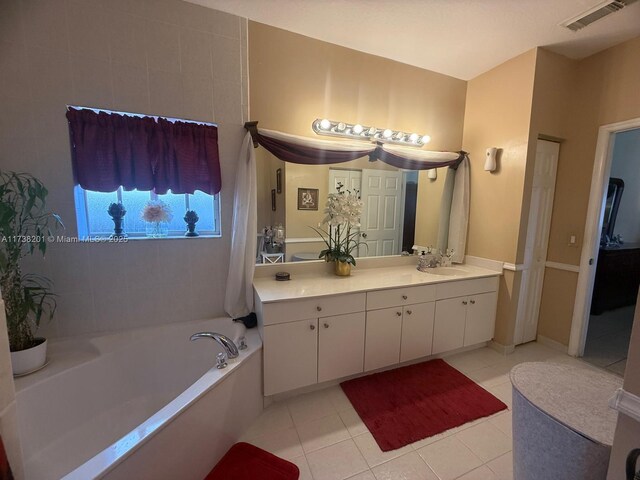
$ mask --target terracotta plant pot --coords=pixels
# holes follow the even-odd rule
[[[36,346],[23,350],[11,352],[11,358],[13,374],[14,376],[21,375],[37,371],[44,366],[46,362],[47,342],[46,338],[36,338]]]
[[[335,274],[339,276],[349,276],[351,272],[351,264],[346,262],[342,262],[337,260],[335,262]]]

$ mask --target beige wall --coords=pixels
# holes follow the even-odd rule
[[[467,254],[517,264],[524,194],[525,176],[530,145],[530,132],[536,57],[535,49],[510,60],[468,82],[463,141],[463,149],[468,152],[471,160],[471,186],[469,227],[467,245]],[[512,345],[521,279],[521,273],[506,271],[500,282],[495,337],[496,342],[506,345]],[[490,173],[483,170],[485,152],[488,147],[500,148],[497,171]]]
[[[242,127],[247,104],[246,39],[246,22],[235,16],[176,0],[149,2],[143,0],[96,2],[73,0],[52,0],[37,2],[4,2],[0,19],[0,103],[4,107],[0,122],[0,168],[32,172],[50,188],[49,206],[63,217],[67,235],[76,236],[70,151],[65,111],[67,104],[87,106],[215,122],[219,124],[222,171],[222,239],[132,241],[126,244],[52,244],[45,262],[29,262],[29,269],[38,269],[52,278],[59,297],[56,318],[43,332],[49,336],[68,336],[91,332],[121,329],[222,314],[230,241],[235,164],[244,131]]]
[[[427,247],[429,246],[438,247],[438,239],[440,216],[440,209],[442,201],[442,196],[447,174],[448,167],[437,169],[437,179],[431,181],[428,177],[428,171],[420,171],[419,174],[416,211],[415,233],[414,244]]]
[[[252,120],[260,121],[259,126],[305,136],[315,136],[311,128],[311,122],[317,118],[326,118],[427,134],[433,137],[428,149],[458,151],[462,143],[462,130],[465,102],[466,82],[443,75],[334,45],[254,22],[249,22],[249,59],[251,75],[250,94]],[[286,165],[286,185],[287,237],[309,237],[314,235],[308,226],[317,224],[324,216],[322,212],[323,201],[318,212],[297,211],[297,187],[318,188],[322,198],[326,198],[328,186],[328,167],[306,167]],[[425,175],[421,175],[419,190],[421,196],[429,196],[432,187]],[[371,164],[365,159],[352,168],[386,168],[379,163]],[[417,224],[420,232],[427,230],[429,221]],[[297,245],[296,250],[309,251],[303,246]],[[423,213],[431,215],[431,205]]]

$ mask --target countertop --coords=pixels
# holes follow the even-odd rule
[[[371,291],[399,287],[425,285],[479,278],[490,277],[501,275],[501,271],[492,270],[472,265],[453,265],[453,269],[458,270],[455,275],[440,275],[432,273],[418,271],[415,265],[406,265],[378,268],[354,268],[349,277],[340,277],[328,272],[317,273],[292,274],[290,281],[277,281],[272,277],[255,278],[253,283],[255,291],[262,302],[266,303],[304,298],[310,298],[341,294]]]

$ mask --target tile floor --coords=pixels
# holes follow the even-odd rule
[[[587,362],[619,375],[624,376],[635,310],[635,305],[607,311],[599,315],[590,315],[587,337],[583,359]]]
[[[390,452],[382,452],[338,385],[320,391],[295,397],[269,406],[241,439],[291,461],[299,466],[302,480],[492,480],[509,480],[513,478],[512,464],[511,409],[487,418],[478,420]],[[531,343],[517,348],[513,354],[504,356],[488,348],[468,352],[445,358],[447,362],[477,382],[511,407],[511,386],[508,374],[513,365],[526,361],[549,361],[567,363],[582,362],[537,343]]]

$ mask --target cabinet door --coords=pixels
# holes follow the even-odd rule
[[[318,326],[319,333],[318,348],[318,383],[363,372],[365,333],[365,312],[356,313],[320,318]]]
[[[401,362],[407,361],[426,356],[431,354],[432,348],[435,308],[435,302],[427,302],[403,307],[403,313],[401,343],[400,358]]]
[[[365,371],[368,371],[387,366],[399,363],[402,320],[402,308],[398,307],[367,312],[366,321],[365,359],[364,366]]]
[[[433,349],[432,353],[437,354],[463,347],[464,341],[465,321],[468,302],[468,297],[458,297],[449,299],[436,301],[433,340]]]
[[[317,383],[317,350],[318,338],[317,319],[311,319],[282,324],[265,326],[263,343],[264,355],[264,385],[265,395],[271,395]]]
[[[467,311],[464,341],[464,346],[473,345],[491,340],[494,334],[497,299],[497,292],[490,292],[469,297],[468,311]]]

